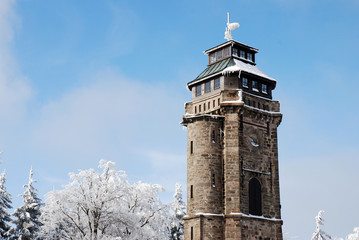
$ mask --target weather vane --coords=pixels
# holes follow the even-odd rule
[[[227,14],[228,19],[225,35],[225,37],[223,37],[229,41],[233,39],[232,38],[231,31],[239,27],[241,25],[238,23],[230,23],[230,15],[228,11]]]

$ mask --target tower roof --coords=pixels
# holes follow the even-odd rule
[[[255,48],[245,44],[239,42],[234,40],[231,40],[226,42],[211,48],[203,52],[208,55],[210,53],[216,50],[224,47],[229,45],[234,46],[232,45],[237,45],[244,48],[252,51],[258,54],[259,50]]]
[[[208,64],[207,68],[192,81],[186,84],[190,90],[193,85],[206,79],[222,74],[222,75],[229,74],[236,72],[243,72],[254,75],[269,81],[276,83],[276,80],[268,76],[264,73],[255,65],[238,59],[232,56],[223,60],[209,65]],[[211,49],[212,50],[216,50],[216,47]],[[221,47],[226,46],[222,44]]]

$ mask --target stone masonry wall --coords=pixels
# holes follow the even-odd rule
[[[229,106],[227,107],[223,107],[222,111],[225,117],[224,128],[224,148],[223,152],[224,170],[224,191],[225,197],[224,201],[225,205],[225,214],[229,214],[232,212],[240,212],[240,177],[239,154],[239,141],[238,137],[239,131],[239,116],[240,106]]]
[[[198,213],[223,213],[223,173],[222,150],[222,140],[220,130],[222,127],[222,118],[216,118],[205,116],[193,118],[191,123],[188,124],[188,144],[187,179],[187,186],[188,190],[187,199],[187,214],[190,215]],[[193,145],[193,153],[191,153],[191,141]],[[191,194],[191,185],[192,187],[192,197]]]
[[[241,221],[242,225],[242,229],[241,233],[242,235],[242,239],[251,240],[282,240],[282,228],[281,230],[282,222],[280,221],[272,221],[264,219],[250,218],[242,218]]]
[[[282,116],[279,110],[279,102],[266,99],[243,93],[244,102],[240,103],[237,90],[221,91],[221,105],[211,112],[222,116],[196,115],[189,115],[184,117],[188,135],[187,156],[187,215],[185,219],[185,240],[221,239],[230,240],[241,239],[282,240],[279,187],[278,162],[277,129],[281,121]],[[249,181],[255,177],[261,185],[262,216],[256,217],[249,214]],[[186,106],[186,113],[193,114],[194,104],[189,102]],[[193,228],[193,234],[191,239],[191,228]]]

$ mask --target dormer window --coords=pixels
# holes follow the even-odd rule
[[[247,58],[249,61],[253,61],[253,57],[252,53],[247,53]]]
[[[245,51],[241,50],[240,51],[240,58],[245,58]]]
[[[197,85],[199,86],[196,86],[196,96],[200,96],[202,92],[201,87],[201,85]]]
[[[262,93],[268,94],[267,93],[267,85],[266,84],[262,84]]]
[[[212,63],[216,61],[216,54],[214,53],[213,52],[210,56],[210,63]]]
[[[221,50],[217,52],[217,59],[218,61],[222,59],[223,58],[223,54],[222,50]]]
[[[211,82],[206,82],[205,85],[205,91],[206,93],[211,91]]]
[[[237,56],[238,58],[238,49],[234,48],[232,50],[233,52],[233,56]]]
[[[225,57],[230,56],[230,48],[229,47],[225,49],[224,52]]]
[[[257,91],[258,93],[258,82],[257,81],[253,81],[252,84],[252,89],[253,91]]]
[[[248,79],[246,78],[242,78],[242,86],[246,88],[248,88]]]

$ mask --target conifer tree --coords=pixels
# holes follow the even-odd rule
[[[174,200],[172,204],[172,210],[174,213],[174,220],[172,221],[171,228],[171,234],[170,239],[173,240],[181,240],[183,239],[184,231],[184,226],[182,218],[184,217],[186,213],[185,212],[186,206],[183,200],[182,199],[182,185],[177,183],[175,187],[176,188],[175,193],[173,196]]]
[[[332,239],[332,237],[324,231],[321,228],[322,225],[324,225],[324,220],[322,216],[324,212],[323,210],[320,210],[317,216],[315,217],[316,221],[316,229],[314,233],[313,232],[312,240],[327,240]]]
[[[6,178],[6,170],[4,170],[4,171],[0,176],[0,235],[1,239],[7,239],[7,233],[10,229],[10,227],[9,223],[11,220],[10,215],[8,211],[11,207],[11,196],[7,191],[5,186]]]
[[[42,225],[39,219],[41,214],[40,209],[41,205],[41,201],[37,195],[37,189],[33,187],[33,183],[37,182],[33,178],[33,171],[31,167],[29,178],[29,183],[22,186],[27,190],[21,195],[23,198],[23,205],[16,209],[13,214],[12,214],[14,218],[12,222],[14,225],[14,227],[10,229],[9,234],[13,237],[10,239],[29,240],[33,240],[37,239],[37,235],[40,227]]]

